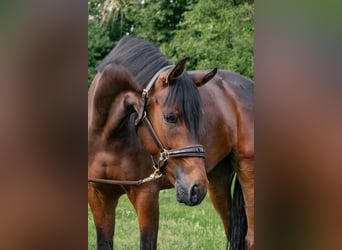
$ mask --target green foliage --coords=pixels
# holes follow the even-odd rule
[[[169,42],[173,37],[178,24],[183,20],[183,13],[191,8],[197,1],[195,0],[147,0],[137,8],[131,8],[128,12],[127,18],[130,19],[133,24],[133,29],[131,32],[136,35],[147,39],[154,42],[158,45]]]
[[[168,58],[175,62],[186,56],[191,57],[187,69],[211,69],[216,67],[237,72],[250,78],[254,78],[254,38],[254,9],[253,0],[131,0],[89,0],[88,4],[89,14],[88,43],[88,86],[96,73],[95,68],[100,60],[113,48],[118,40],[126,34],[132,34],[155,43]],[[109,6],[114,6],[112,14],[107,16]]]
[[[208,69],[216,67],[237,72],[253,79],[254,71],[253,55],[254,51],[253,47],[254,39],[254,26],[253,21],[254,11],[253,6],[245,3],[237,6],[232,5],[229,1],[219,0],[200,0],[193,10],[186,13],[184,22],[180,23],[174,39],[169,43],[161,45],[162,50],[175,61],[184,56],[189,56],[190,62],[188,68],[193,69]]]
[[[98,64],[107,54],[113,47],[113,43],[110,39],[108,30],[106,26],[102,26],[94,20],[89,20],[88,25],[88,86],[89,86],[93,78],[96,73],[96,67]]]

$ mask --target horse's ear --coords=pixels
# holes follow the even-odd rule
[[[184,58],[178,62],[169,74],[167,78],[167,82],[170,83],[171,83],[175,80],[179,78],[183,73],[184,72],[186,63],[188,59],[188,57],[186,57]]]
[[[191,74],[191,76],[193,80],[198,87],[203,85],[209,81],[215,76],[217,72],[217,68],[214,68],[213,70],[208,73],[201,73]]]

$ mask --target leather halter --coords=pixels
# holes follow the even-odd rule
[[[202,145],[192,145],[181,148],[167,150],[163,145],[156,134],[150,121],[147,116],[147,112],[146,107],[147,105],[148,95],[151,89],[154,85],[157,79],[162,72],[170,68],[174,67],[173,65],[169,65],[164,67],[156,73],[148,84],[146,88],[142,92],[142,105],[137,118],[135,121],[135,126],[138,126],[141,122],[145,125],[149,132],[154,142],[157,146],[159,150],[159,158],[157,162],[151,154],[152,161],[155,169],[160,173],[162,173],[162,168],[169,158],[184,157],[200,157],[205,158],[205,151]]]

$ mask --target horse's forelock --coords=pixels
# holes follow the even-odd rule
[[[165,101],[164,106],[176,105],[177,106],[181,116],[184,121],[187,128],[192,136],[198,137],[199,125],[201,117],[201,101],[198,89],[192,79],[186,71],[182,76],[169,86],[169,92],[168,96]]]

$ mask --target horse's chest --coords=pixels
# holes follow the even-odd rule
[[[89,171],[91,175],[92,173],[93,178],[110,178],[118,175],[118,173],[122,173],[125,168],[124,163],[121,156],[112,153],[104,152],[98,152],[94,158],[94,159],[90,166],[89,167]]]

